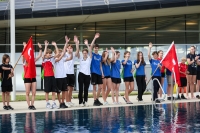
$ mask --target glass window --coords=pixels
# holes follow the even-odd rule
[[[96,24],[96,32],[99,32],[101,35],[99,39],[98,38],[97,43],[102,44],[125,44],[125,20],[120,20],[118,21],[114,21],[98,22]]]
[[[195,44],[200,43],[200,32],[193,32],[196,31],[200,30],[200,25],[199,27],[200,23],[200,16],[197,15],[199,14],[193,14],[191,15],[186,15],[186,30],[190,30],[191,31],[186,31],[186,34],[187,44]]]
[[[175,43],[176,44],[184,44],[185,42],[185,33],[183,32],[158,32],[156,35],[156,43],[159,44],[171,44],[173,40]]]

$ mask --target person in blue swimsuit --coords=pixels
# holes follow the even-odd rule
[[[130,56],[130,52],[128,51],[127,50],[124,54],[124,60],[122,60],[122,63],[124,70],[123,76],[125,84],[125,97],[123,97],[123,98],[127,104],[134,104],[130,101],[129,97],[129,95],[134,89],[134,82],[133,73],[134,69],[132,67],[133,64],[131,60],[129,60]]]
[[[111,62],[110,63],[111,59],[109,57],[109,52],[107,48],[106,47],[106,52],[105,50],[102,54],[102,68],[104,76],[102,80],[103,80],[103,84],[102,95],[104,102],[103,104],[106,105],[108,105],[108,102],[106,100],[110,92],[112,87],[111,74],[111,66],[110,68]],[[107,87],[107,91],[106,89]]]
[[[98,44],[94,44],[97,38],[99,38],[100,34],[98,33],[96,33],[94,38],[91,44],[90,48],[94,50],[93,54],[92,52],[91,70],[91,83],[93,86],[93,90],[94,104],[92,105],[97,106],[103,105],[98,99],[100,95],[102,87],[103,81],[102,82],[102,77],[104,77],[104,76],[101,65],[102,60],[102,56],[98,53],[99,47],[99,45]],[[98,85],[98,91],[96,91],[96,85]]]
[[[120,61],[119,60],[120,56],[120,52],[119,51],[115,51],[114,48],[111,47],[112,54],[111,63],[111,75],[112,85],[111,92],[113,103],[114,104],[121,104],[118,99],[119,93],[119,88],[121,81],[120,73],[121,65]],[[115,100],[114,93],[116,97],[116,98]]]
[[[161,82],[161,70],[162,66],[161,66],[159,58],[158,60],[158,55],[157,51],[155,51],[152,53],[153,57],[153,59],[151,58],[151,54],[150,56],[152,46],[153,46],[151,42],[149,44],[148,56],[149,60],[152,70],[152,80],[155,79],[159,79],[158,80],[157,82],[157,80],[154,80],[153,83],[154,88],[152,89],[154,89],[153,94],[153,101],[157,100],[156,101],[156,103],[160,103],[160,101],[155,99],[159,98],[158,97],[158,92],[160,87],[158,82],[159,80],[160,84]]]

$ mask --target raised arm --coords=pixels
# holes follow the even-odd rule
[[[149,60],[151,60],[151,56],[150,53],[151,55],[151,50],[152,46],[153,46],[151,42],[149,43],[148,56]]]
[[[40,43],[38,41],[39,53],[38,55],[35,59],[35,63],[38,59],[39,61],[39,59],[42,55],[42,47]]]
[[[55,47],[56,51],[56,53],[54,57],[55,58],[58,56],[59,52],[56,42],[52,41],[52,45]]]
[[[96,33],[92,42],[90,46],[92,51],[93,46],[94,48],[94,44],[96,40],[96,39],[100,37],[100,34],[98,33]]]
[[[85,38],[84,43],[87,47],[90,58],[92,58],[92,50],[88,43],[88,40],[86,39]]]
[[[49,43],[46,39],[44,42],[45,46],[44,51],[42,58],[44,59],[47,49],[47,48],[49,44]]]
[[[106,47],[106,52],[105,56],[102,60],[103,63],[104,61],[104,64],[107,60],[109,53],[108,49]]]
[[[74,41],[76,45],[76,50],[75,55],[76,57],[80,56],[79,53],[79,41],[77,36],[75,34],[74,39]]]
[[[66,50],[68,43],[65,43],[64,47],[62,51],[62,54],[57,58],[56,58],[55,62],[56,62],[60,61],[65,54],[66,52]]]
[[[111,62],[115,63],[116,61],[116,53],[113,47],[111,47],[112,55]]]
[[[26,44],[26,42],[23,42],[23,52],[27,44]],[[25,62],[25,58],[24,57],[22,59],[23,64]],[[22,55],[23,56],[23,55]]]
[[[65,60],[65,61],[69,61],[73,59],[73,52],[70,52],[70,57]]]

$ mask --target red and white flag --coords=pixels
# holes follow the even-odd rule
[[[164,57],[161,61],[161,64],[167,68],[169,70],[174,73],[174,78],[176,83],[179,85],[181,84],[180,79],[179,70],[178,61],[177,57],[176,50],[174,42],[173,41],[169,48]]]
[[[25,59],[27,63],[26,69],[24,75],[25,78],[35,78],[36,76],[36,69],[35,64],[34,49],[32,40],[32,36],[31,36],[27,44],[22,53],[22,54]]]

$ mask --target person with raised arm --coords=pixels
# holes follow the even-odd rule
[[[60,108],[67,108],[69,107],[65,105],[65,98],[67,89],[66,76],[65,72],[62,71],[65,70],[64,66],[64,62],[71,60],[73,57],[73,55],[68,58],[66,57],[62,57],[65,55],[67,44],[68,46],[68,42],[66,42],[63,49],[58,49],[58,53],[59,52],[58,54],[56,49],[54,52],[57,56],[55,58],[54,69],[54,73],[56,81],[57,88],[58,90],[57,92],[58,100],[60,104]],[[60,98],[60,94],[62,91],[62,98]]]
[[[103,85],[102,86],[103,82],[102,79],[104,76],[102,69],[102,56],[98,53],[99,47],[99,45],[98,44],[94,44],[97,38],[99,38],[100,34],[98,33],[96,33],[94,38],[92,42],[90,47],[95,51],[92,53],[91,70],[91,83],[93,86],[93,93],[94,101],[93,105],[96,106],[104,105],[99,101],[99,99],[97,98],[99,98]],[[97,87],[96,87],[98,84],[98,92],[96,89]]]
[[[42,64],[44,72],[44,87],[46,103],[46,108],[51,109],[56,109],[59,107],[56,104],[55,99],[55,95],[57,92],[57,88],[56,81],[54,75],[53,66],[55,62],[55,57],[56,59],[57,55],[59,52],[58,48],[55,42],[52,42],[52,44],[55,48],[56,49],[56,53],[55,56],[52,56],[52,51],[51,49],[47,49],[47,48],[49,44],[49,42],[47,40],[43,43],[45,43],[45,47],[44,51],[43,60]],[[49,93],[52,92],[52,103],[53,101],[52,105],[50,104],[49,99]]]
[[[36,81],[36,76],[35,78],[31,78],[26,74],[27,72],[28,67],[28,63],[25,59],[24,57],[23,59],[24,75],[24,83],[26,91],[26,100],[28,105],[28,109],[31,110],[36,110],[36,109],[34,105],[34,104],[36,93],[37,86]],[[40,43],[38,41],[39,52],[38,56],[35,58],[35,62],[37,61],[41,58],[42,54],[42,47]],[[25,43],[27,42],[23,42],[23,44],[24,48],[25,48],[27,44]],[[30,91],[32,91],[31,101],[30,99]]]
[[[107,48],[105,49],[107,50],[103,51],[102,56],[102,69],[104,74],[103,81],[102,95],[104,103],[102,104],[106,105],[110,105],[109,104],[106,100],[110,92],[112,87],[111,74],[111,69],[110,65],[111,63],[111,59],[109,57],[109,52]]]
[[[88,44],[88,40],[86,40],[88,39],[84,40],[84,44],[88,47],[82,50],[82,55],[78,54],[78,56],[80,64],[78,78],[79,88],[79,92],[78,96],[79,100],[79,106],[81,107],[85,106],[89,106],[88,103],[88,91],[90,84],[90,69],[92,57],[92,51],[89,45]],[[83,90],[84,92],[84,99],[83,96]],[[78,43],[80,42],[78,41],[77,41]],[[89,52],[89,56],[88,54]]]
[[[138,90],[138,102],[143,102],[143,98],[142,98],[144,91],[145,93],[146,87],[146,77],[145,70],[146,62],[144,61],[144,57],[142,52],[140,50],[137,54],[137,58],[134,62],[134,63],[136,70],[136,79]]]
[[[156,100],[158,97],[158,92],[160,87],[158,81],[160,82],[161,84],[161,71],[162,67],[160,63],[160,60],[158,59],[158,55],[157,51],[155,51],[152,53],[153,57],[153,59],[151,58],[151,54],[150,56],[152,46],[153,46],[151,42],[149,44],[148,56],[149,60],[152,70],[152,76],[153,84],[154,88],[153,89],[153,99],[151,99],[157,103],[160,103],[160,100]],[[153,79],[159,79],[157,80],[159,81],[155,80]]]
[[[119,102],[119,98],[118,100],[119,94],[119,89],[121,81],[120,73],[121,65],[119,58],[120,58],[120,53],[119,51],[115,51],[113,47],[111,47],[112,54],[111,63],[111,77],[112,83],[111,94],[113,102],[113,104],[118,105],[116,104],[121,104],[121,102]]]
[[[76,58],[79,52],[76,48],[76,51],[74,55],[73,54],[73,46],[70,44],[68,44],[67,48],[67,52],[65,53],[65,57],[67,58],[71,58],[69,57],[73,56],[71,60],[69,60],[64,63],[66,75],[67,75],[67,84],[66,99],[66,104],[69,108],[70,107],[74,106],[74,103],[71,102],[72,97],[72,93],[74,89],[75,82],[74,67],[74,62],[75,56]],[[66,43],[70,42],[69,41],[69,39],[66,35],[65,37]],[[75,37],[77,38],[76,35]],[[76,41],[75,43],[77,43]],[[76,45],[77,47],[77,44]]]
[[[124,70],[123,76],[125,84],[125,96],[123,98],[127,104],[134,104],[130,101],[129,97],[129,95],[134,89],[134,82],[133,73],[134,69],[132,68],[133,64],[131,60],[129,60],[130,56],[130,52],[129,51],[125,51],[124,54],[124,60],[122,60],[122,63]]]

